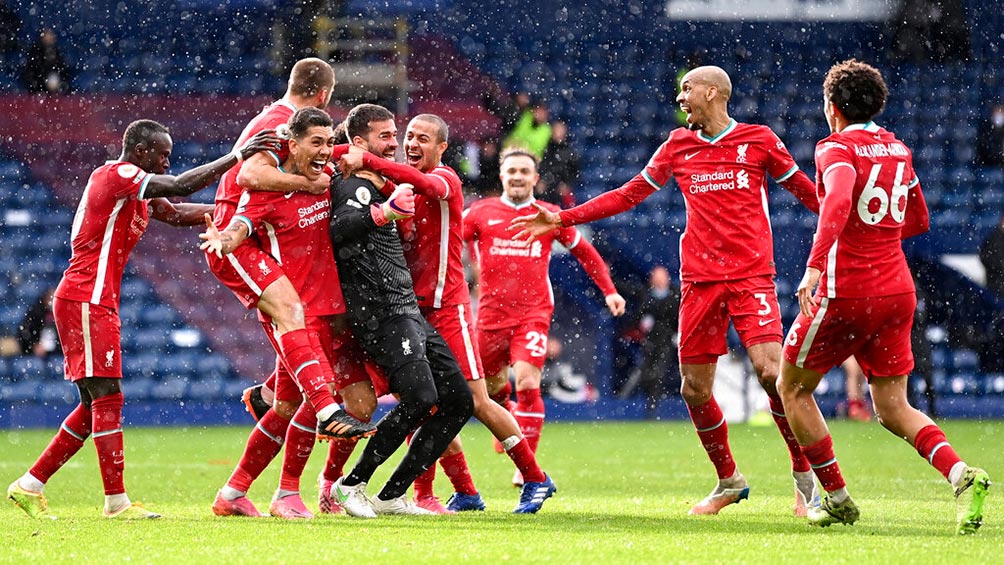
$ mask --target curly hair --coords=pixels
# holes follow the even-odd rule
[[[888,90],[880,72],[875,67],[854,59],[850,59],[836,64],[830,68],[824,80],[823,89],[825,97],[836,106],[847,119],[853,123],[870,121],[882,111],[888,97]]]

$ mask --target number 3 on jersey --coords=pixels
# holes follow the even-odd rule
[[[531,331],[526,334],[527,345],[526,343],[526,348],[533,357],[543,357],[546,355],[547,335],[539,332]]]
[[[857,202],[857,211],[860,218],[865,224],[874,225],[878,223],[890,213],[895,223],[902,223],[905,217],[907,201],[908,188],[902,181],[906,163],[898,162],[890,196],[886,190],[876,184],[882,165],[878,164],[873,165],[867,181]],[[872,211],[873,202],[877,200],[878,210]]]

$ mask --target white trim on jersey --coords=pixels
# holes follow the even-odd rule
[[[465,352],[472,377],[472,380],[478,380],[484,377],[477,372],[478,364],[474,349],[473,341],[465,314],[465,305],[460,303],[457,307],[457,313],[459,317],[461,332],[463,339]]]
[[[112,240],[115,230],[115,224],[118,216],[127,199],[123,198],[117,200],[115,206],[108,219],[106,224],[99,257],[98,266],[95,279],[95,283],[90,302],[96,304],[100,303],[100,299],[102,294],[107,273]]]
[[[786,172],[774,180],[775,182],[780,184],[784,182],[793,176],[800,168],[796,164],[790,169]]]
[[[84,377],[93,377],[93,350],[91,340],[91,336],[89,318],[89,303],[81,303],[81,317],[82,337],[84,350],[85,368],[85,372]]]
[[[836,298],[836,274],[837,252],[839,239],[832,244],[827,256],[827,298]]]
[[[254,281],[247,272],[240,264],[237,258],[232,254],[228,254],[226,257],[245,284],[255,293],[255,295],[260,297],[262,293],[262,290]]]
[[[145,174],[142,181],[138,194],[138,198],[141,200],[146,199],[145,192],[150,181],[153,178],[154,174]]]
[[[796,366],[804,369],[804,363],[812,347],[813,342],[828,308],[829,298],[823,298],[806,334],[803,344],[799,351],[796,361]]]
[[[269,251],[273,258],[280,264],[282,264],[281,250],[274,226],[267,222],[263,222],[262,224],[266,231],[266,236],[269,243]]]
[[[436,289],[435,290],[433,307],[440,308],[442,305],[442,300],[445,289],[447,274],[449,238],[450,225],[449,218],[450,216],[449,203],[446,199],[439,201],[440,213],[440,217],[439,260]]]
[[[581,242],[582,238],[582,234],[578,230],[574,230],[575,232],[575,237],[571,244],[565,247],[569,250],[574,248]]]
[[[649,175],[647,171],[643,170],[641,174],[645,181],[653,187],[657,191],[662,189],[662,186],[655,182],[655,180]]]
[[[435,169],[431,174],[431,176],[434,176],[443,182],[444,186],[445,184],[446,191],[444,195],[440,200],[445,200],[449,198],[450,194],[451,194],[450,185],[447,179],[440,175],[436,174]],[[442,164],[439,165],[442,166]]]
[[[764,216],[766,219],[769,232],[771,234],[771,238],[773,238],[773,232],[772,225],[770,217],[769,209],[769,205],[768,188],[765,181],[761,186],[761,202],[764,214]]]

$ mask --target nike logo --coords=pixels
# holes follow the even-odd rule
[[[505,220],[497,219],[493,219],[495,220],[488,220],[487,224],[490,226],[493,226],[501,223]]]
[[[773,322],[775,320],[772,318],[770,319],[764,320],[760,320],[758,323],[759,326],[762,327],[767,325]]]
[[[699,152],[700,151],[685,155],[685,160],[689,160],[695,156],[699,153]]]
[[[284,198],[288,200],[289,199],[293,196],[294,193],[292,192],[288,192],[284,194]]]

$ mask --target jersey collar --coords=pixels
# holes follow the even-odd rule
[[[291,109],[295,113],[298,109],[288,98],[284,97],[277,101],[278,103],[287,107]]]
[[[872,121],[864,123],[855,123],[848,126],[842,131],[845,132],[858,130],[862,130],[873,133],[879,131],[880,127]]]
[[[701,130],[696,132],[698,138],[711,144],[715,144],[716,143],[732,131],[737,127],[737,123],[734,119],[730,119],[730,122],[724,130],[713,138],[708,136]]]
[[[500,199],[503,203],[517,210],[525,208],[531,206],[536,200],[532,195],[528,201],[518,204],[517,204],[510,200],[507,196],[503,194]]]

